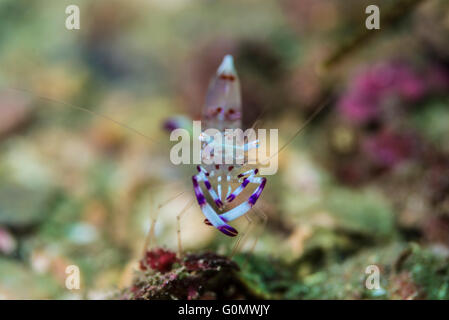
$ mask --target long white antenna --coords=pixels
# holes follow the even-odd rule
[[[136,129],[116,120],[113,119],[107,116],[93,111],[87,108],[78,106],[67,102],[51,98],[38,95],[28,90],[19,88],[8,87],[3,89],[16,91],[23,92],[42,100],[50,102],[54,104],[61,104],[71,108],[77,109],[98,117],[109,121],[119,126],[131,131],[144,138],[152,143],[160,144],[159,143]]]

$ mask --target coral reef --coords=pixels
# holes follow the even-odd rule
[[[395,243],[359,251],[352,255],[341,264],[327,263],[319,265],[316,253],[310,252],[297,261],[289,263],[263,256],[243,254],[232,259],[212,253],[189,253],[182,259],[176,259],[173,252],[158,248],[147,252],[146,260],[154,269],[141,268],[136,272],[133,284],[115,297],[121,299],[252,299],[428,299],[449,299],[449,253],[437,247],[425,248],[416,244]],[[376,266],[379,271],[379,287],[370,288],[366,286],[367,277],[372,273],[366,271],[368,266]]]
[[[246,299],[256,297],[243,287],[244,286],[238,275],[239,268],[237,264],[229,259],[211,252],[207,252],[198,254],[190,253],[181,259],[176,258],[176,254],[164,249],[158,248],[153,250],[147,251],[146,256],[140,263],[140,270],[137,271],[132,286],[121,293],[120,299],[133,299],[137,300],[146,299]]]

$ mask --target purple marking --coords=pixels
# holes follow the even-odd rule
[[[220,231],[224,234],[228,236],[233,237],[237,235],[238,233],[238,231],[234,228],[228,225],[224,225],[217,228]]]
[[[258,199],[258,196],[257,195],[254,195],[250,196],[250,197],[248,201],[251,206],[254,206]]]
[[[200,166],[198,164],[197,166],[197,171],[200,172],[202,171]]]
[[[207,189],[210,190],[211,189],[211,185],[209,181],[205,180],[204,182]]]
[[[198,187],[198,182],[195,176],[193,176],[192,179],[193,185],[195,188]]]
[[[231,193],[231,194],[225,199],[229,202],[233,201],[236,197],[235,195]]]
[[[223,207],[223,203],[220,199],[216,199],[215,202],[215,203],[219,208]]]
[[[246,178],[246,180],[245,178],[242,184],[243,185],[241,186],[245,188],[248,184],[250,182],[249,179]]]
[[[239,178],[243,177],[245,175],[243,174],[239,174],[238,177]]]
[[[265,186],[266,182],[266,178],[263,178],[263,179],[260,185],[255,193],[256,194],[251,195],[248,201],[251,206],[254,206],[261,194]]]
[[[206,225],[212,226],[212,225],[208,219],[205,219],[204,222]],[[226,223],[227,221],[227,219],[223,218],[225,217],[219,216],[220,217],[222,221]]]
[[[205,205],[206,201],[206,200],[203,194],[202,193],[200,188],[199,188],[197,180],[195,176],[193,176],[192,179],[194,187],[194,191],[199,205],[201,206]]]
[[[237,120],[241,118],[241,113],[239,112],[229,113],[229,111],[226,115],[227,120],[232,121]]]
[[[176,129],[181,127],[180,124],[173,119],[167,119],[163,124],[163,129],[164,129],[169,132],[170,132]]]
[[[199,205],[201,206],[205,205],[206,201],[204,196],[201,194],[196,194],[197,200]]]

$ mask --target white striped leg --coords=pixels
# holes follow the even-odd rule
[[[236,207],[224,213],[219,215],[219,218],[224,222],[228,222],[236,219],[244,215],[255,205],[263,190],[265,186],[266,182],[266,178],[262,177],[258,177],[253,179],[253,183],[258,183],[259,185],[253,193],[249,198],[249,199]],[[213,225],[207,218],[204,222],[209,225]]]
[[[238,178],[241,178],[249,174],[249,177],[245,178],[242,182],[232,193],[227,196],[226,201],[229,203],[233,201],[246,187],[249,183],[257,183],[257,177],[255,181],[254,175],[255,176],[258,172],[258,168],[251,170],[250,170],[244,173],[238,175]]]
[[[237,235],[238,231],[223,221],[211,206],[207,203],[203,193],[199,185],[198,181],[200,178],[200,173],[192,177],[193,186],[198,203],[200,207],[208,222],[224,234],[232,237]]]
[[[198,178],[198,181],[204,181],[205,186],[208,192],[219,209],[223,209],[223,203],[220,198],[212,187],[211,183],[209,182],[208,177],[209,173],[202,167],[197,165],[197,169],[199,173],[197,174]]]
[[[236,207],[220,215],[220,217],[223,221],[228,222],[236,219],[240,217],[250,210],[256,203],[262,192],[266,184],[266,177],[255,177],[250,182],[254,183],[259,184],[256,189],[249,198],[249,199]]]

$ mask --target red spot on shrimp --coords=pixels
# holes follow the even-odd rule
[[[241,113],[232,108],[229,108],[225,116],[227,120],[231,120],[231,121],[240,119],[241,115]]]
[[[222,80],[234,82],[232,81],[236,81],[234,80],[236,79],[234,75],[230,74],[222,74],[218,77]]]

